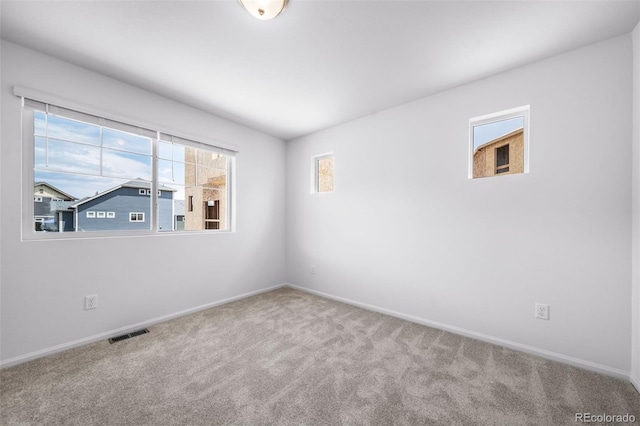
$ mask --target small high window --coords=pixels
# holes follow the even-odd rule
[[[501,175],[528,173],[528,139],[529,107],[525,106],[511,110],[474,118],[470,120],[470,141],[469,178],[480,178]]]
[[[326,193],[333,192],[334,188],[334,158],[332,153],[312,157],[312,193]]]

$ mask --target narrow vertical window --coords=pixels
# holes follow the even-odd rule
[[[333,192],[334,188],[334,158],[332,153],[312,157],[312,193],[326,193]]]
[[[220,229],[220,211],[219,209],[220,203],[216,203],[215,200],[210,200],[205,203],[205,213],[204,217],[205,217],[204,229]]]
[[[496,167],[495,174],[497,174],[509,172],[509,143],[496,148],[495,156],[496,158]]]

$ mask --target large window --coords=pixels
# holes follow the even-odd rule
[[[25,165],[33,170],[32,179],[28,179],[26,191],[34,190],[34,198],[23,218],[23,233],[43,238],[53,232],[70,235],[84,232],[125,234],[129,232],[146,233],[184,231],[231,230],[231,178],[234,156],[232,151],[164,133],[123,123],[76,111],[25,99],[23,113]]]
[[[529,107],[528,106],[470,119],[470,142],[469,177],[476,178],[517,174],[528,172],[528,145]]]

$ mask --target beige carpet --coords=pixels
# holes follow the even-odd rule
[[[640,396],[630,383],[540,358],[285,288],[208,310],[151,327],[150,333],[113,344],[103,341],[0,371],[2,425],[343,425],[572,425],[577,412],[613,415],[631,413],[640,423]]]

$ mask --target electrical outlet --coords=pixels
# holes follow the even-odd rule
[[[311,265],[311,266],[310,270],[311,274],[315,274],[315,265]]]
[[[535,317],[540,319],[549,320],[549,312],[550,306],[547,304],[540,303],[536,303],[535,306]]]
[[[85,310],[89,310],[96,309],[98,301],[97,300],[98,295],[87,295],[89,296],[85,296]]]

